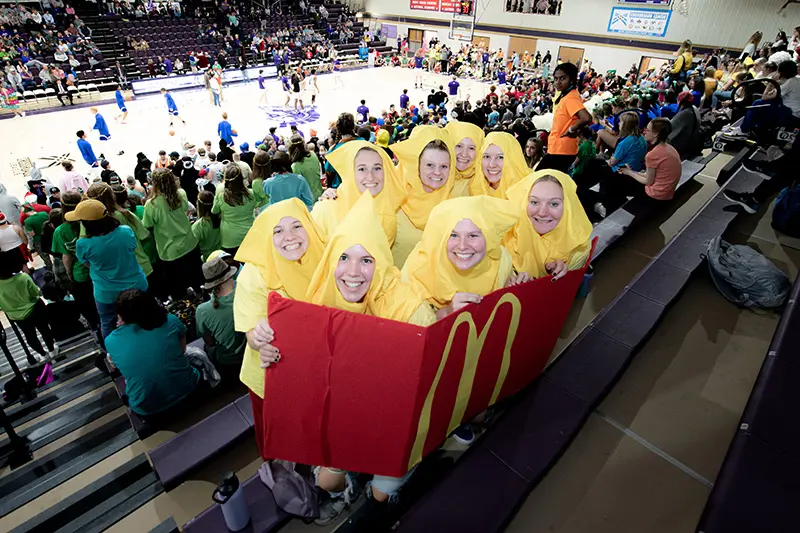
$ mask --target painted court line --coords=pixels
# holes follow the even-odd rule
[[[636,433],[625,427],[620,424],[600,411],[596,409],[595,414],[608,423],[646,448],[683,472],[708,488],[713,488],[713,483],[703,476],[665,452]]]

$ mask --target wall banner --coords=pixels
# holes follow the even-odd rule
[[[615,7],[611,9],[611,14],[607,31],[610,33],[654,37],[665,37],[670,19],[671,15],[671,11],[666,10],[644,9],[635,9],[619,7]]]
[[[410,0],[410,9],[414,10],[435,11],[439,11],[440,7],[439,0]]]

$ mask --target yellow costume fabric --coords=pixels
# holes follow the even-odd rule
[[[531,171],[527,166],[520,144],[513,135],[501,132],[492,132],[487,135],[476,159],[476,177],[470,181],[469,191],[471,196],[486,195],[504,199],[508,190]],[[504,158],[502,174],[501,178],[496,189],[492,187],[484,175],[481,164],[484,154],[490,145],[496,145],[502,150]]]
[[[413,130],[411,139],[392,145],[392,149],[399,161],[398,172],[405,189],[406,197],[397,216],[398,226],[396,239],[391,247],[396,268],[402,268],[406,259],[421,238],[431,209],[451,196],[455,179],[455,158],[453,150],[454,145],[450,136],[445,130],[431,126],[419,126]],[[428,143],[436,139],[444,141],[450,151],[450,173],[446,184],[441,188],[429,193],[424,190],[419,173],[419,156]]]
[[[365,141],[349,141],[328,155],[328,160],[341,177],[342,182],[337,191],[337,200],[322,200],[316,203],[312,211],[312,218],[322,228],[324,235],[330,235],[356,202],[360,196],[355,179],[355,157],[360,150],[369,149],[379,154],[383,163],[384,181],[383,189],[374,197],[376,209],[381,219],[381,224],[391,245],[395,240],[397,228],[397,213],[406,195],[395,167],[385,150]]]
[[[576,192],[577,188],[575,183],[567,174],[554,170],[540,170],[531,174],[508,191],[508,199],[513,205],[513,211],[517,216],[517,222],[505,238],[503,244],[511,253],[515,269],[519,272],[526,272],[536,278],[546,276],[545,264],[557,259],[565,262],[571,270],[582,267],[588,257],[591,246],[590,239],[593,227],[579,201]],[[539,235],[534,228],[527,214],[527,209],[530,199],[530,192],[535,182],[544,176],[553,176],[560,183],[564,193],[563,216],[556,228],[544,235]]]
[[[445,130],[449,132],[454,146],[461,142],[464,138],[468,138],[472,140],[476,147],[476,157],[470,166],[462,172],[456,168],[456,179],[451,197],[460,197],[469,195],[469,185],[471,180],[475,174],[479,164],[479,153],[483,144],[485,137],[483,130],[477,126],[467,122],[455,121],[447,124]]]
[[[402,209],[416,228],[423,230],[432,209],[450,196],[455,178],[455,158],[453,150],[454,144],[450,135],[444,129],[431,126],[422,126],[414,129],[410,139],[392,145],[392,149],[399,161],[398,168],[406,190],[406,198],[402,205]],[[444,186],[431,192],[425,192],[419,174],[419,159],[425,147],[434,140],[441,140],[446,144],[450,152],[450,173]]]
[[[315,304],[383,318],[426,325],[435,321],[420,295],[409,285],[401,282],[399,269],[394,267],[390,249],[380,226],[378,214],[375,209],[374,200],[369,192],[365,192],[359,199],[333,233],[311,281],[307,294],[307,301]],[[346,301],[342,296],[336,284],[335,271],[340,257],[346,250],[355,245],[361,245],[374,259],[375,268],[369,291],[362,301],[353,303]]]
[[[403,278],[414,285],[434,308],[439,309],[449,304],[456,292],[466,292],[483,296],[503,286],[513,271],[511,256],[501,245],[503,236],[516,221],[509,201],[483,196],[450,199],[434,208],[422,238],[406,262],[403,271]],[[454,266],[447,256],[447,244],[454,227],[463,219],[469,219],[481,230],[486,240],[486,255],[480,263],[468,271],[461,271]]]
[[[257,217],[238,250],[235,259],[246,264],[238,277],[234,301],[234,322],[236,331],[247,332],[253,329],[260,320],[267,317],[267,300],[269,292],[276,292],[291,299],[304,300],[312,275],[324,252],[325,244],[302,201],[296,198],[291,198],[269,206]],[[273,228],[283,217],[291,217],[299,220],[310,237],[307,251],[299,261],[287,261],[273,245]],[[260,368],[259,353],[248,345],[245,351],[239,379],[259,397],[263,397],[264,369]]]

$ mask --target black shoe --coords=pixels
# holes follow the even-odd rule
[[[102,160],[106,159],[106,158],[102,152],[99,156],[99,159]]]
[[[775,175],[772,170],[773,165],[772,162],[764,162],[747,159],[742,159],[742,165],[746,170],[759,175],[763,179],[768,180],[772,179]]]
[[[729,191],[725,190],[723,194],[725,198],[734,203],[741,206],[748,214],[754,214],[758,212],[760,205],[750,193],[738,193],[734,191]]]
[[[119,151],[117,155],[119,156],[124,155],[124,151],[120,150],[122,151]]]

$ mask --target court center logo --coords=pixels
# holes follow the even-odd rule
[[[269,122],[275,122],[278,127],[287,127],[293,125],[298,125],[311,123],[316,121],[321,117],[315,108],[308,107],[303,110],[295,110],[294,108],[273,106],[259,106],[265,113]]]

